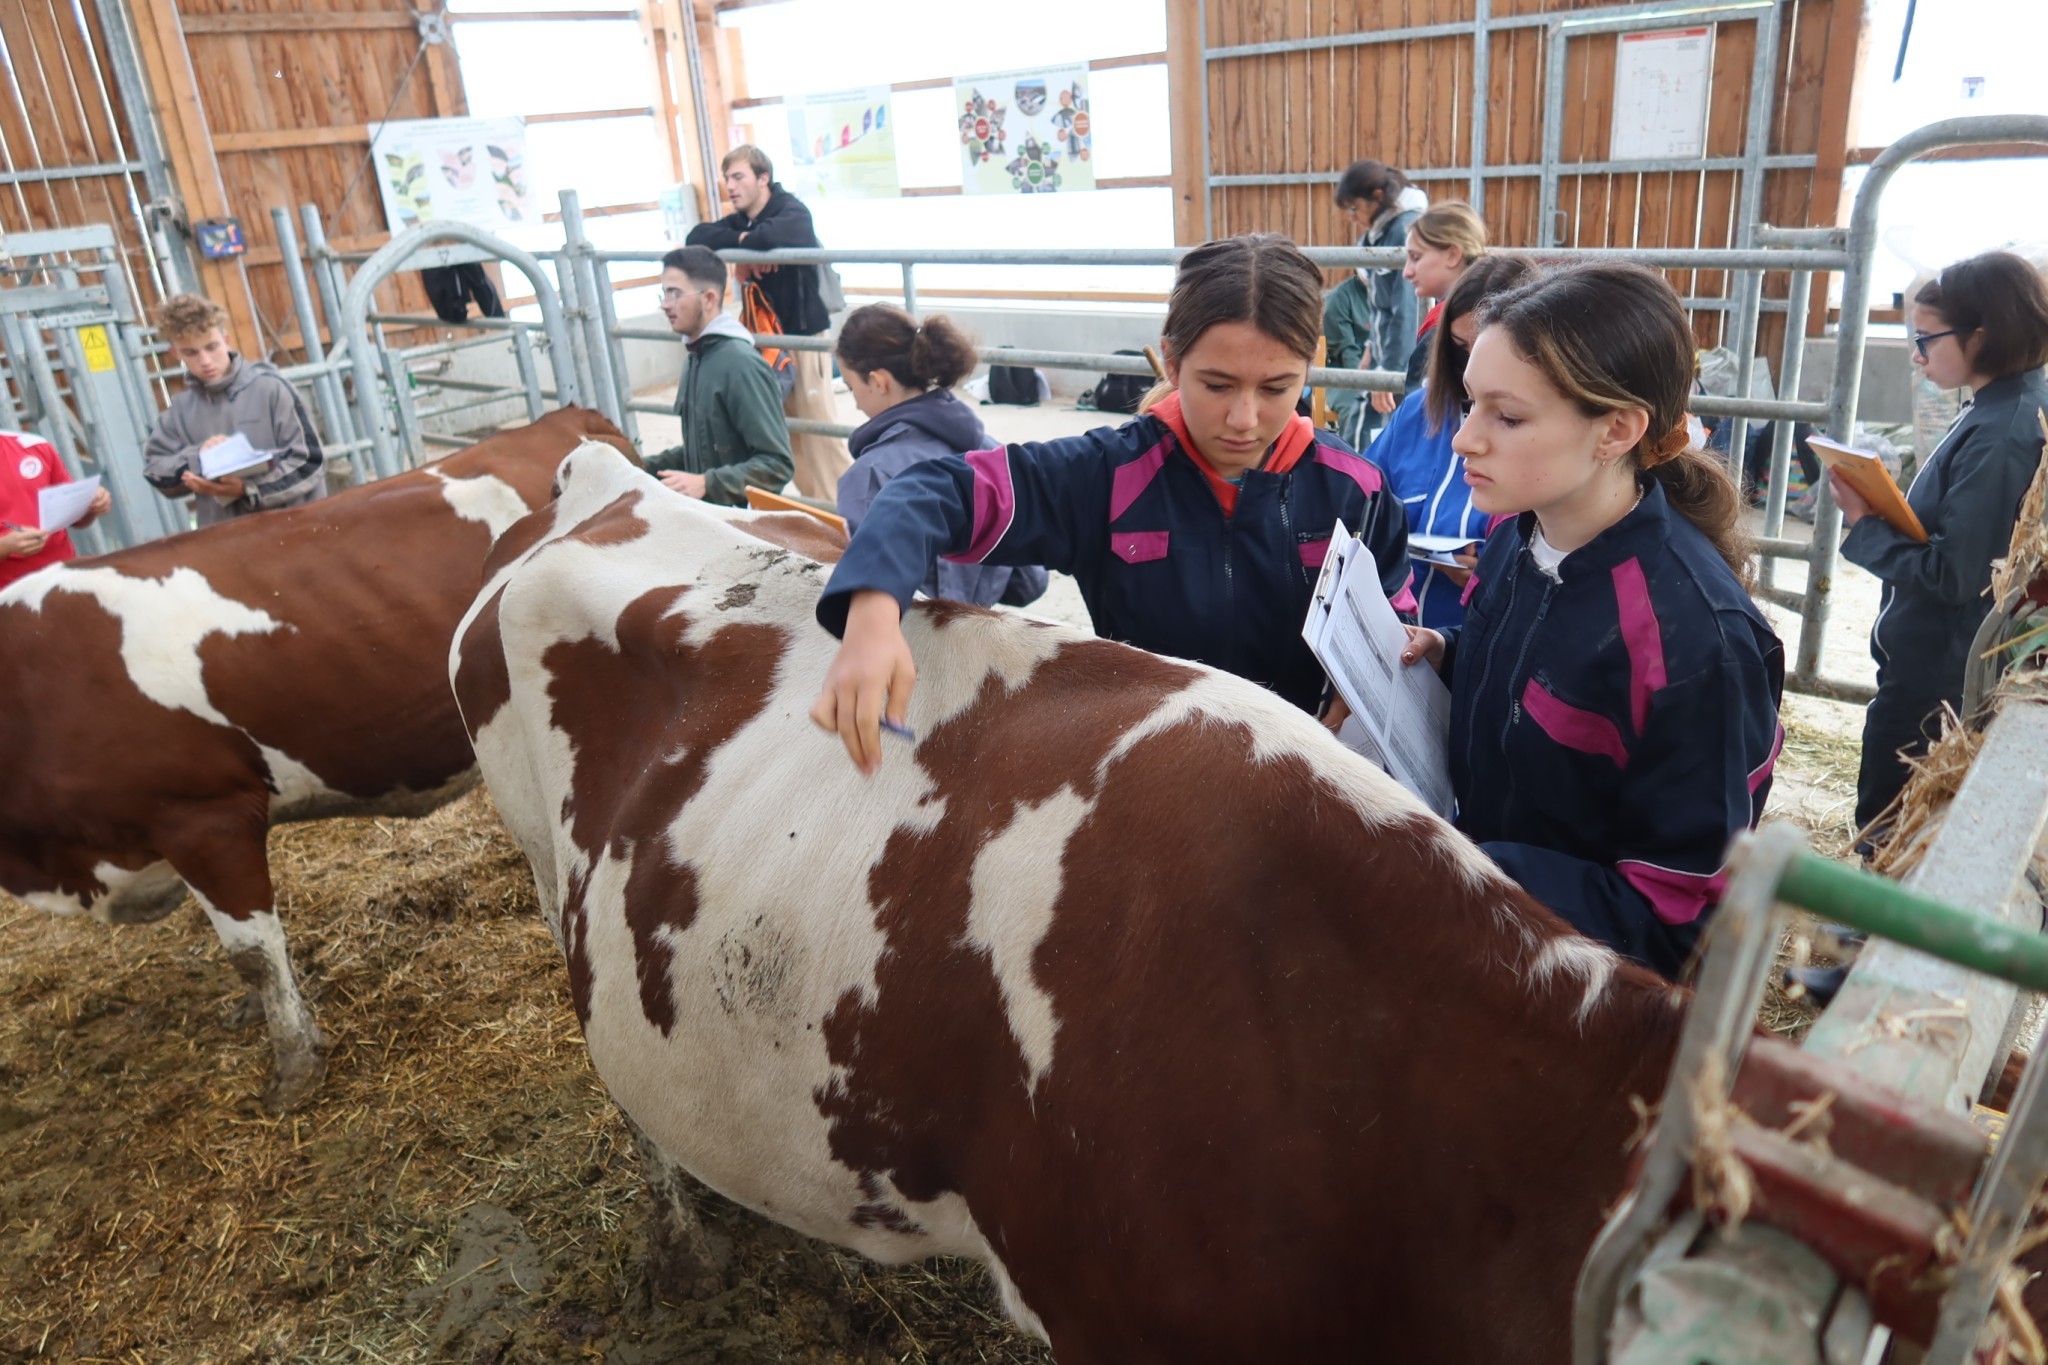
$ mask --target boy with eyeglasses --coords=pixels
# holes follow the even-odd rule
[[[649,458],[646,466],[675,491],[719,505],[745,506],[747,485],[779,492],[791,479],[793,459],[779,385],[746,328],[723,310],[727,268],[712,250],[688,245],[663,257],[660,305],[673,331],[685,338],[688,354],[674,409],[682,419],[684,442]]]

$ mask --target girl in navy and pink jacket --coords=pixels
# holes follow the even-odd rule
[[[1320,333],[1320,274],[1286,238],[1264,235],[1216,241],[1187,254],[1180,265],[1164,331],[1168,375],[1176,390],[1130,424],[1053,442],[1015,445],[916,464],[896,475],[869,508],[819,603],[818,620],[845,640],[812,716],[841,735],[854,759],[870,772],[879,761],[877,699],[887,696],[889,717],[900,718],[912,683],[899,617],[936,556],[970,564],[1039,564],[1075,575],[1099,634],[1163,654],[1201,661],[1267,686],[1304,709],[1316,706],[1325,676],[1300,635],[1335,520],[1364,536],[1397,609],[1411,610],[1405,519],[1374,465],[1294,412]]]
[[[1783,735],[1776,716],[1783,682],[1783,649],[1744,588],[1736,489],[1718,463],[1688,446],[1684,412],[1694,344],[1679,302],[1662,277],[1633,266],[1601,264],[1561,270],[1485,302],[1464,377],[1470,408],[1453,441],[1480,511],[1517,514],[1486,541],[1460,629],[1411,629],[1410,659],[1435,658],[1454,693],[1449,752],[1460,827],[1529,892],[1585,933],[1669,976],[1681,974],[1722,891],[1729,841],[1760,818]]]

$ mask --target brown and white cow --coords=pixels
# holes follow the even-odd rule
[[[888,1262],[951,1253],[988,1264],[1014,1317],[1050,1341],[1063,1365],[1211,1360],[1564,1361],[1574,1277],[1606,1205],[1622,1191],[1631,1097],[1658,1092],[1682,1016],[1680,994],[1565,928],[1440,820],[1298,711],[1245,681],[1012,615],[920,602],[905,624],[921,672],[908,717],[917,741],[891,745],[871,782],[806,717],[836,644],[812,622],[824,568],[754,536],[759,524],[682,499],[598,446],[565,461],[559,501],[509,533],[451,654],[451,672],[487,784],[531,861],[594,1063],[616,1099],[656,1148],[719,1191],[782,1223]]]
[[[109,924],[156,920],[178,906],[188,886],[201,901],[231,960],[268,1023],[274,1062],[265,1104],[284,1109],[307,1097],[324,1072],[325,1040],[299,992],[274,907],[265,838],[272,823],[347,814],[422,815],[475,783],[474,759],[446,684],[445,658],[455,625],[474,597],[494,538],[549,497],[553,471],[565,454],[592,436],[631,448],[600,415],[570,408],[489,439],[433,465],[313,503],[42,570],[0,592],[0,876],[0,888],[56,913],[89,912]]]

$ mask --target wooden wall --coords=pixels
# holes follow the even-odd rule
[[[1216,60],[1209,63],[1211,174],[1338,173],[1354,159],[1370,156],[1400,166],[1435,199],[1468,197],[1475,42],[1471,32],[1381,44]],[[1863,0],[1783,0],[1768,152],[1817,155],[1816,168],[1767,172],[1763,218],[1782,227],[1836,223],[1863,17]],[[1729,246],[1737,239],[1737,171],[1568,176],[1559,184],[1565,246]],[[1212,48],[1473,21],[1475,0],[1208,0],[1206,42]],[[1485,166],[1529,165],[1542,161],[1546,26],[1501,29],[1490,34]],[[1276,229],[1308,243],[1344,243],[1350,233],[1325,184],[1217,188],[1210,192],[1214,235]],[[1562,158],[1566,162],[1608,159],[1617,38],[1598,34],[1572,37],[1567,52]],[[1201,239],[1200,146],[1196,65],[1188,52],[1198,33],[1193,0],[1169,0],[1176,106],[1177,235],[1183,242]],[[1731,20],[1716,33],[1707,145],[1709,158],[1743,154],[1758,24]],[[1536,178],[1495,176],[1485,182],[1485,215],[1495,241],[1510,245],[1537,245],[1540,184]],[[1603,8],[1591,0],[1492,0],[1493,19]],[[1673,284],[1695,297],[1723,297],[1728,283],[1720,272],[1673,272]],[[1697,314],[1702,341],[1720,340],[1721,315]],[[1778,331],[1766,317],[1763,353],[1775,356]],[[1783,297],[1783,276],[1769,281],[1767,293]]]
[[[270,213],[272,206],[318,205],[333,244],[370,250],[388,238],[375,169],[368,166],[370,123],[461,114],[468,112],[455,55],[448,44],[424,44],[407,0],[129,0],[164,70],[159,102],[172,148],[186,149],[179,182],[218,183],[222,211],[240,219],[251,249],[245,259],[248,304],[268,346],[245,334],[238,338],[245,352],[299,350],[298,331]],[[431,312],[416,276],[407,273],[379,292],[380,306],[409,312]]]
[[[135,160],[138,152],[131,120],[108,64],[107,38],[91,3],[75,6],[68,0],[0,0],[0,68],[10,79],[0,79],[0,171],[32,174]],[[128,283],[138,304],[145,309],[160,301],[162,291],[140,212],[150,193],[139,173],[118,173],[0,184],[0,234],[101,223],[113,225],[126,251]]]

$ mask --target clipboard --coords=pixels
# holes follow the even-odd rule
[[[1859,449],[1815,433],[1807,442],[1826,469],[1839,472],[1843,478],[1869,505],[1873,514],[1916,543],[1926,543],[1928,535],[1881,459],[1876,453]]]
[[[848,532],[845,518],[807,503],[749,485],[745,490],[749,508],[753,510],[803,513],[835,529],[844,537]]]

